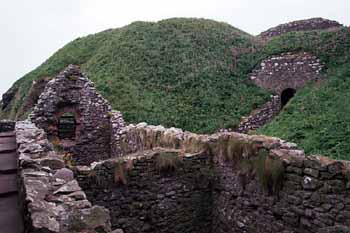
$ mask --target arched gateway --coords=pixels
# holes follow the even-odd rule
[[[284,90],[283,90],[280,97],[281,101],[281,109],[289,102],[291,98],[293,98],[296,92],[296,90],[292,88],[288,88]]]

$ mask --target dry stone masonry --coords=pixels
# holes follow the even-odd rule
[[[335,21],[333,21],[321,18],[312,18],[312,19],[296,21],[285,24],[278,25],[278,26],[261,33],[259,36],[260,37],[265,40],[268,40],[274,37],[282,35],[289,32],[309,31],[316,30],[333,30],[342,27],[342,25]]]
[[[40,128],[44,129],[47,133],[50,141],[54,142],[55,146],[61,147],[65,150],[73,154],[74,161],[79,164],[87,164],[100,159],[106,159],[110,157],[110,136],[111,128],[109,114],[112,109],[108,102],[97,92],[93,85],[80,71],[79,67],[71,65],[63,71],[55,78],[49,81],[46,86],[44,91],[40,96],[38,102],[30,116],[30,120]],[[69,114],[73,115],[75,123],[74,129],[75,139],[71,140],[61,140],[59,133],[60,127],[60,118],[65,114]]]
[[[167,129],[162,126],[151,126],[144,123],[126,126],[121,113],[111,109],[107,102],[96,92],[92,85],[75,66],[70,66],[48,84],[30,118],[30,120],[16,123],[16,134],[19,158],[21,199],[24,212],[25,225],[28,232],[63,233],[69,232],[106,233],[114,229],[113,233],[169,233],[173,232],[196,233],[276,233],[335,233],[350,232],[350,162],[338,161],[321,156],[307,156],[295,144],[286,142],[278,138],[227,132],[210,135],[200,135],[174,128]],[[244,130],[253,129],[254,125],[261,124],[280,107],[281,94],[285,88],[301,88],[308,81],[319,80],[322,66],[315,57],[306,53],[289,53],[267,59],[261,67],[253,72],[254,80],[279,95],[258,111],[242,126]],[[59,120],[64,112],[71,113],[77,125],[74,144],[57,153],[58,147],[49,142],[59,136]],[[74,153],[78,166],[71,163],[66,164],[65,157],[70,152]],[[282,71],[290,74],[288,80],[275,74]],[[291,74],[303,75],[307,80],[296,78]]]
[[[263,233],[274,232],[294,233],[299,232],[318,232],[337,233],[350,231],[350,223],[347,219],[350,206],[347,199],[350,193],[349,185],[350,163],[343,161],[337,161],[321,156],[306,156],[302,150],[297,149],[295,144],[286,142],[280,139],[262,136],[251,136],[235,133],[220,133],[212,135],[198,135],[173,128],[167,129],[160,126],[149,126],[144,123],[128,126],[122,138],[121,146],[130,145],[133,151],[139,151],[139,157],[125,157],[125,161],[132,160],[135,167],[129,165],[131,184],[115,185],[111,184],[115,166],[109,160],[94,167],[82,169],[79,174],[87,174],[94,170],[103,177],[96,190],[91,187],[92,179],[79,179],[87,189],[92,201],[104,205],[111,210],[113,223],[122,228],[126,232],[147,232],[151,229],[155,232],[173,232],[171,228],[151,228],[157,225],[152,218],[142,217],[142,213],[167,213],[161,205],[156,205],[148,212],[144,209],[150,208],[147,204],[151,199],[155,203],[162,202],[165,190],[175,191],[168,194],[168,199],[180,200],[177,205],[183,204],[184,187],[190,187],[196,179],[196,172],[179,168],[179,172],[169,173],[164,178],[155,172],[155,165],[152,157],[142,156],[148,149],[163,148],[170,150],[178,150],[179,158],[186,163],[187,158],[191,158],[192,162],[198,160],[207,161],[196,163],[198,167],[191,165],[208,185],[204,189],[196,188],[197,194],[192,190],[188,195],[206,196],[205,202],[200,203],[195,207],[207,209],[207,204],[211,203],[212,213],[204,218],[211,217],[210,232],[259,232]],[[182,221],[173,220],[166,222],[172,218],[165,216],[160,221],[166,225],[171,226],[175,223],[181,229]],[[192,179],[185,179],[180,173],[190,171]],[[125,214],[116,218],[113,214],[117,214],[126,210]],[[197,223],[197,215],[187,216]],[[152,198],[153,192],[157,192],[162,195]],[[149,225],[149,228],[142,229],[141,225]],[[211,195],[208,194],[208,187],[211,187]],[[184,232],[204,232],[190,230]],[[139,193],[133,197],[134,192]],[[125,196],[131,190],[135,190]],[[193,230],[197,225],[193,224]],[[107,183],[102,182],[109,179]],[[191,182],[186,184],[186,180]],[[186,213],[186,208],[182,210]],[[130,228],[125,226],[134,226]]]
[[[122,229],[127,233],[158,232],[170,233],[181,232],[196,232],[207,233],[211,232],[212,194],[212,185],[209,160],[206,154],[201,154],[193,156],[188,155],[181,157],[180,152],[176,150],[159,150],[150,152],[144,151],[124,159],[106,161],[88,168],[82,167],[78,168],[77,179],[91,201],[95,204],[104,206],[110,210],[112,227]],[[159,167],[162,159],[174,159],[174,167]]]
[[[263,126],[271,121],[280,112],[281,106],[281,101],[279,96],[272,96],[270,101],[269,101],[259,108],[253,111],[248,117],[244,117],[241,121],[238,126],[235,130],[235,132],[244,133],[255,130]]]
[[[281,95],[283,91],[289,88],[296,90],[303,88],[306,84],[310,82],[314,82],[322,78],[321,71],[324,65],[320,61],[317,57],[305,52],[299,53],[287,53],[276,56],[270,57],[262,61],[260,65],[251,73],[250,78],[255,84],[264,89],[272,92],[272,93]]]
[[[22,204],[25,223],[25,232],[30,233],[70,233],[77,232],[96,233],[94,232],[106,233],[111,232],[110,225],[110,218],[108,210],[102,207],[94,206],[87,200],[85,195],[78,183],[74,178],[73,172],[67,168],[61,155],[53,151],[53,146],[48,140],[43,129],[38,129],[33,123],[27,121],[16,123],[16,137],[18,146],[20,174],[19,174],[21,194],[20,200]]]
[[[236,132],[245,133],[259,128],[272,120],[288,102],[294,95],[297,91],[305,86],[309,83],[316,82],[322,79],[321,71],[325,67],[317,57],[305,52],[300,52],[298,53],[286,53],[270,57],[262,61],[258,67],[250,74],[250,79],[258,86],[266,90],[270,91],[273,95],[269,101],[262,106],[250,113],[250,115],[243,118],[238,126],[233,130]]]

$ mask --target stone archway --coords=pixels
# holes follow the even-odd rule
[[[291,98],[293,98],[296,92],[296,90],[292,88],[288,88],[283,90],[280,97],[281,101],[281,109],[289,102]]]

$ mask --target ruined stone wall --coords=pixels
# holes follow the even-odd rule
[[[151,126],[143,123],[136,126],[132,125],[125,127],[121,147],[128,148],[133,152],[159,147],[178,150],[185,154],[190,153],[206,154],[212,162],[209,174],[214,174],[214,180],[212,189],[212,233],[229,232],[267,233],[271,232],[296,233],[303,232],[307,233],[316,232],[338,233],[350,231],[350,221],[348,221],[350,206],[348,198],[350,193],[350,162],[339,161],[320,156],[306,156],[302,150],[297,149],[295,144],[286,142],[280,139],[263,136],[252,136],[236,133],[220,133],[212,135],[198,135],[176,129],[166,129],[160,126]]]
[[[311,18],[313,19],[294,21],[286,24],[282,24],[263,32],[258,36],[261,38],[267,40],[277,36],[279,36],[289,32],[307,31],[316,30],[330,30],[340,28],[342,25],[335,21],[333,21],[321,18]]]
[[[110,140],[111,126],[108,113],[112,110],[108,103],[96,90],[91,82],[82,74],[77,66],[70,65],[67,69],[63,71],[55,78],[49,81],[39,99],[38,102],[30,116],[30,120],[47,133],[50,140],[68,152],[74,153],[73,159],[79,164],[89,164],[94,161],[110,158]],[[59,118],[65,113],[69,113],[74,114],[77,123],[76,130],[76,137],[74,141],[66,143],[59,140],[58,130]]]
[[[110,114],[111,134],[111,157],[118,157],[122,155],[122,151],[120,151],[120,143],[121,137],[123,134],[123,129],[125,126],[125,122],[121,113],[122,112],[116,111],[112,111]]]
[[[247,133],[250,131],[255,130],[263,126],[269,122],[280,112],[281,106],[280,100],[279,96],[272,96],[271,100],[266,103],[262,106],[252,112],[248,117],[244,117],[241,121],[236,129],[233,130],[236,132],[243,133]]]
[[[110,210],[112,227],[121,229],[126,233],[142,233],[146,232],[161,233],[211,233],[211,218],[212,209],[211,174],[209,160],[207,154],[189,155],[183,155],[178,151],[161,150],[150,152],[145,151],[123,159],[105,161],[91,167],[79,167],[77,173],[79,183],[92,203],[104,206]],[[167,159],[173,159],[170,164],[163,164]]]
[[[111,232],[110,223],[110,218],[108,210],[99,206],[94,206],[86,199],[86,195],[81,189],[78,183],[74,178],[74,174],[70,169],[66,168],[62,156],[53,151],[52,144],[48,141],[44,130],[37,128],[32,122],[27,121],[23,122],[17,122],[15,130],[19,157],[19,191],[25,223],[25,233],[76,233],[80,232],[91,233],[106,233]]]
[[[287,53],[276,56],[273,56],[262,61],[260,65],[254,70],[250,76],[250,79],[258,86],[275,94],[280,95],[284,89],[291,88],[297,90],[305,86],[309,82],[313,81],[314,82],[318,80],[322,77],[320,73],[323,67],[323,65],[317,57],[312,55],[305,52],[299,53]]]
[[[321,233],[338,233],[350,231],[350,222],[347,217],[350,209],[348,197],[350,193],[349,184],[350,171],[348,162],[335,161],[324,157],[316,156],[305,156],[301,150],[287,149],[273,144],[264,148],[268,149],[269,157],[258,164],[247,163],[247,159],[242,160],[238,166],[230,161],[222,160],[215,164],[218,176],[213,191],[213,220],[215,233],[234,233],[239,232],[272,233],[276,232],[291,233],[301,232],[306,233],[316,232]],[[282,168],[277,168],[276,161],[281,161]]]

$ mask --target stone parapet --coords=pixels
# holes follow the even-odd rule
[[[337,233],[350,231],[350,223],[347,218],[350,207],[348,198],[350,194],[350,163],[346,161],[340,161],[317,155],[305,155],[304,151],[297,148],[296,144],[287,142],[278,138],[255,135],[248,135],[236,133],[219,133],[211,135],[199,135],[173,128],[167,129],[161,126],[148,126],[145,122],[137,125],[130,125],[124,128],[121,144],[121,150],[126,155],[132,153],[143,153],[150,149],[165,148],[179,151],[181,155],[192,154],[206,155],[209,165],[208,176],[213,184],[211,192],[212,213],[211,217],[212,227],[211,232],[219,233],[252,232],[264,233],[281,232],[288,233],[301,232],[310,233],[314,232]],[[134,185],[140,185],[142,192],[148,192],[152,190],[151,186],[142,186],[144,182],[135,182]],[[148,172],[149,168],[144,167],[136,171],[144,175]],[[100,195],[101,200],[103,196],[103,190],[99,189]],[[128,228],[122,225],[117,225],[127,231]],[[115,221],[119,221],[119,217],[111,216],[116,217]],[[120,203],[117,198],[114,203]],[[130,212],[125,212],[124,217]]]

